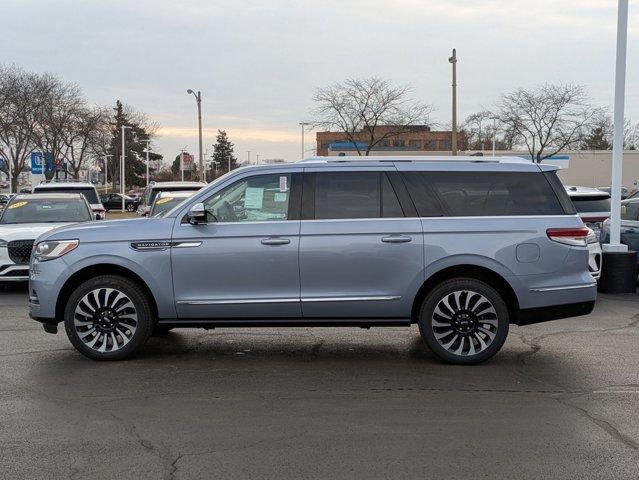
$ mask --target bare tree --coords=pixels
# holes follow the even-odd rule
[[[109,118],[106,108],[102,107],[86,107],[76,112],[71,123],[64,133],[64,142],[66,146],[66,155],[67,161],[72,177],[78,179],[80,172],[85,165],[88,159],[99,157],[94,153],[102,147],[102,137],[103,133],[108,127]]]
[[[35,144],[35,132],[37,128],[39,115],[48,96],[51,87],[47,76],[30,73],[16,67],[0,67],[0,156],[11,163],[11,178],[12,190],[16,190],[20,173],[28,170],[27,161]]]
[[[520,88],[502,96],[497,105],[496,113],[504,130],[513,131],[515,143],[526,147],[533,161],[539,162],[565,149],[577,147],[592,120],[599,111],[590,104],[587,94],[582,86],[570,84],[566,85],[545,84],[532,90]]]
[[[385,140],[395,137],[409,130],[411,125],[418,123],[427,123],[431,108],[408,97],[412,89],[408,86],[394,86],[386,80],[373,77],[366,79],[348,79],[341,83],[336,83],[328,87],[318,89],[313,98],[316,105],[313,111],[314,120],[313,125],[330,131],[339,131],[353,144],[359,155],[368,155],[373,148]],[[365,148],[360,147],[362,142],[366,144]]]
[[[65,82],[49,74],[41,76],[48,86],[47,94],[38,113],[37,122],[37,127],[34,132],[34,140],[37,147],[44,153],[55,159],[66,158],[68,146],[67,139],[75,129],[78,120],[87,108],[86,102],[78,85]],[[53,177],[53,172],[45,172],[48,178]]]

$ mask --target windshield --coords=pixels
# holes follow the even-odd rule
[[[97,195],[95,188],[89,187],[84,188],[49,187],[39,187],[33,192],[37,194],[44,193],[79,193],[83,194],[89,204],[96,204],[101,203]]]
[[[195,192],[204,187],[202,186],[192,186],[176,185],[178,186],[168,187],[164,186],[156,188],[151,189],[150,196],[148,204],[152,206],[158,194],[162,192],[181,191],[191,191]]]
[[[578,213],[597,212],[610,212],[611,208],[610,197],[594,196],[572,196],[571,199]]]
[[[75,199],[55,199],[45,198],[41,200],[31,198],[27,200],[15,200],[9,204],[4,210],[0,219],[0,224],[44,223],[84,222],[92,219],[91,213],[83,201]]]
[[[153,205],[151,211],[150,216],[164,216],[164,214],[178,205],[189,197],[182,197],[184,196],[176,197],[166,196],[168,197],[159,198]]]

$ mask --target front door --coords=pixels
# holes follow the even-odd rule
[[[343,167],[336,171],[308,169],[305,175],[302,223],[300,237],[300,266],[302,311],[305,318],[334,318],[346,321],[359,318],[376,319],[382,322],[409,319],[414,296],[423,282],[424,251],[421,223],[413,212],[407,212],[396,192],[398,186],[396,172],[376,169],[347,169]]]
[[[245,176],[218,190],[203,201],[208,217],[208,223],[192,225],[180,218],[176,219],[172,241],[172,268],[177,312],[180,319],[198,318],[221,319],[289,318],[301,316],[298,254],[300,221],[299,216],[300,198],[299,173],[265,173]]]

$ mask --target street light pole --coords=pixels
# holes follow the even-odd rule
[[[182,149],[181,149],[179,166],[180,168],[180,173],[181,181],[184,181],[184,177],[183,160],[184,152],[185,152],[187,147],[186,146]]]
[[[305,153],[305,144],[304,140],[305,126],[310,125],[310,123],[302,121],[303,122],[298,122],[301,127],[301,140],[302,146],[301,155],[301,159],[304,159]]]
[[[149,184],[149,147],[151,140],[149,139],[143,139],[145,140],[140,140],[146,143],[146,186],[150,185]]]
[[[125,202],[125,196],[124,198],[125,192],[125,133],[126,129],[131,129],[131,126],[122,125],[121,130],[121,135],[122,139],[121,140],[122,144],[120,170],[121,193],[122,207],[122,212],[126,211]]]
[[[199,142],[199,163],[200,179],[204,181],[204,166],[203,161],[202,138],[202,127],[201,104],[201,92],[197,90],[197,95],[192,89],[188,89],[187,92],[189,94],[193,94],[196,98],[198,113],[198,120]]]
[[[104,156],[104,182],[105,194],[108,189],[108,176],[107,178],[108,170],[108,159],[109,157],[113,157],[113,155],[109,154],[105,155]]]
[[[456,49],[452,49],[452,56],[448,59],[452,66],[452,143],[451,147],[452,151],[452,155],[457,156],[457,108],[456,89],[457,85],[456,80],[456,63],[457,65]]]

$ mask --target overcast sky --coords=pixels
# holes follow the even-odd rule
[[[350,77],[380,76],[399,84],[412,84],[414,97],[434,106],[434,121],[450,123],[450,51],[454,46],[458,51],[459,118],[491,104],[504,91],[546,82],[575,82],[585,85],[595,103],[612,108],[617,0],[487,0],[338,0],[262,0],[258,1],[176,0],[0,0],[0,62],[16,64],[30,70],[52,72],[81,86],[91,103],[113,104],[117,98],[146,113],[162,127],[153,147],[169,158],[185,146],[197,153],[197,121],[194,97],[186,95],[186,88],[203,91],[204,143],[210,154],[217,129],[226,129],[241,160],[249,149],[252,157],[296,159],[300,157],[300,121],[308,119],[314,89]],[[630,3],[626,116],[639,122],[639,0]]]

